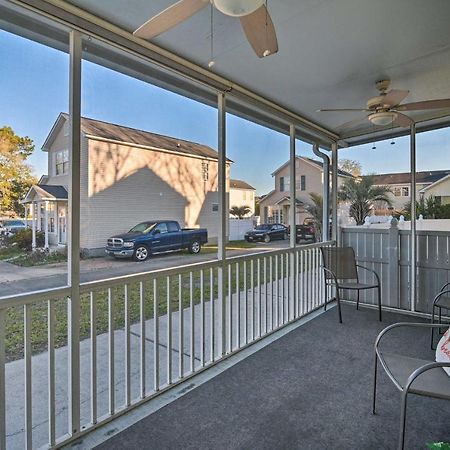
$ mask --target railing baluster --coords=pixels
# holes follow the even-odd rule
[[[275,317],[275,324],[276,324],[275,328],[278,328],[279,324],[279,280],[278,275],[279,271],[278,262],[278,255],[274,255],[275,261],[275,303],[274,307]]]
[[[255,340],[255,332],[254,319],[255,321],[254,312],[254,303],[255,299],[254,292],[254,261],[255,260],[251,259],[250,264],[250,268],[251,300],[250,310],[251,314],[251,323],[250,321],[251,326],[250,331],[251,329],[251,340]]]
[[[215,288],[214,279],[214,269],[210,267],[210,325],[211,331],[210,329],[211,337],[211,361],[213,362],[215,359],[215,299],[214,286]]]
[[[159,300],[157,292],[158,284],[158,280],[155,278],[153,281],[153,285],[154,317],[154,390],[155,392],[159,391],[160,386],[159,379]]]
[[[31,304],[26,304],[24,307],[24,343],[25,385],[25,449],[32,449],[32,362],[31,355],[32,357],[31,336]]]
[[[167,349],[166,347],[167,353],[167,383],[169,386],[172,382],[172,307],[171,303],[170,280],[170,276],[166,276],[166,295],[167,327]]]
[[[300,254],[300,277],[301,281],[300,298],[300,312],[302,316],[305,314],[305,281],[304,274],[305,276],[304,267],[304,250],[302,250]]]
[[[280,275],[281,279],[281,295],[280,310],[279,314],[281,318],[281,324],[284,324],[284,310],[285,294],[285,290],[284,269],[284,255],[280,253],[280,259],[281,271]]]
[[[49,443],[50,447],[54,446],[56,437],[55,434],[55,365],[55,342],[54,338],[55,316],[55,306],[52,300],[47,300],[48,330],[48,401],[48,425]]]
[[[246,345],[248,342],[248,297],[247,276],[247,262],[248,261],[244,260],[243,267],[244,295],[244,313],[243,317],[244,327],[244,341]]]
[[[271,330],[275,329],[274,328],[274,313],[273,309],[274,303],[274,289],[273,268],[273,259],[271,255],[269,258],[269,274],[271,290],[270,300],[271,298],[270,312],[271,326]]]
[[[0,309],[0,450],[6,450],[6,399],[5,386],[6,382],[5,369],[5,356],[6,348],[5,341],[6,337],[5,326],[5,319],[6,313],[5,309]]]
[[[299,318],[299,252],[296,248],[295,253],[295,280],[296,278],[295,287],[295,318]]]
[[[262,307],[261,276],[261,260],[259,257],[257,260],[257,273],[258,295],[258,306],[257,304],[258,312],[257,310],[258,316],[258,336],[262,336]]]
[[[129,288],[128,284],[124,284],[124,319],[125,325],[124,329],[125,347],[125,406],[128,407],[131,403],[130,392],[131,394],[131,377],[130,360],[131,356],[130,347],[130,323],[129,300]]]
[[[90,293],[90,376],[91,397],[90,402],[91,424],[97,424],[97,312],[96,295],[92,290]]]
[[[231,354],[233,347],[232,343],[233,329],[233,313],[232,290],[232,266],[230,263],[228,266],[228,350]]]
[[[263,259],[263,263],[264,277],[263,275],[264,283],[264,294],[265,314],[265,333],[267,334],[268,330],[269,316],[268,309],[268,299],[267,278],[267,259],[265,256]]]
[[[190,292],[190,369],[193,373],[195,369],[195,328],[194,330],[195,322],[194,300],[193,291],[193,273],[192,270],[189,274]]]
[[[114,301],[114,292],[110,287],[108,290],[108,336],[109,350],[108,354],[109,368],[109,414],[113,415],[115,411],[115,369],[114,364],[115,360],[114,353],[114,312],[115,308]]]
[[[204,290],[204,272],[202,268],[200,271],[200,330],[200,346],[201,350],[200,357],[200,363],[203,368],[205,364],[205,313]]]
[[[141,281],[139,285],[139,297],[140,319],[140,397],[141,399],[145,398],[146,392],[146,332],[145,309],[145,284]]]
[[[182,280],[182,276],[180,273],[178,276],[178,292],[179,314],[179,378],[183,378],[184,374],[184,310],[183,299]]]
[[[236,317],[237,315],[236,324],[236,336],[237,342],[235,347],[240,348],[241,339],[240,334],[241,321],[240,320],[241,313],[240,311],[241,307],[240,296],[240,269],[238,261],[236,264]]]

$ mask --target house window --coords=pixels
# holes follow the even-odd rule
[[[393,191],[394,196],[399,197],[401,196],[401,188],[399,187],[395,187],[394,186]]]
[[[305,191],[306,189],[306,177],[305,175],[301,175],[300,180],[300,189],[301,191]]]
[[[209,175],[209,164],[206,162],[202,162],[202,173],[203,181],[208,181]]]
[[[213,203],[212,206],[212,211],[214,212],[218,212],[219,210],[219,205],[217,203]]]
[[[280,177],[280,192],[286,192],[290,190],[290,177],[286,176],[284,177]]]
[[[48,231],[52,233],[55,233],[55,212],[56,214],[55,208],[55,204],[51,202],[47,204],[48,214]]]
[[[247,193],[244,189],[243,194],[243,199],[244,201],[247,200]]]
[[[403,198],[404,197],[409,197],[409,187],[407,186],[401,188]]]
[[[56,175],[68,174],[69,160],[69,151],[67,150],[62,150],[57,152],[56,153],[56,162],[55,171]]]
[[[393,192],[394,196],[399,197],[409,197],[409,186],[405,186],[401,187],[397,186],[393,188]]]

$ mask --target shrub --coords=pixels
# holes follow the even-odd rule
[[[32,250],[32,230],[28,228],[27,229],[19,231],[11,237],[12,244],[17,246],[18,248],[29,251]],[[36,231],[36,244],[38,248],[44,246],[45,240],[45,234],[40,231]]]
[[[450,204],[445,204],[439,206],[436,213],[436,218],[441,219],[450,219]]]

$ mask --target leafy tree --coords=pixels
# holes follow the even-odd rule
[[[25,194],[31,185],[37,182],[32,173],[32,168],[26,163],[26,159],[31,155],[35,147],[33,141],[28,137],[21,137],[15,134],[11,127],[4,126],[0,128],[0,211],[5,212],[10,211],[20,215],[23,213],[23,208],[19,201]]]
[[[392,191],[388,186],[375,186],[373,183],[374,179],[372,175],[354,178],[347,178],[342,185],[338,193],[338,197],[340,201],[346,202],[350,203],[349,213],[350,217],[354,218],[357,225],[361,225],[364,223],[365,217],[369,215],[373,207],[375,202],[383,202],[389,206],[393,205],[388,194]]]
[[[251,208],[248,206],[243,206],[237,207],[239,206],[233,206],[230,210],[230,214],[238,218],[238,219],[242,219],[251,212]]]
[[[323,211],[323,197],[316,193],[311,193],[310,196],[312,203],[305,206],[305,208],[311,216],[313,220],[315,230],[316,238],[318,241],[322,235]]]
[[[347,172],[353,175],[354,176],[359,177],[361,176],[362,168],[360,163],[354,160],[348,159],[342,158],[344,159],[339,159],[339,169]]]
[[[444,205],[440,205],[435,196],[431,195],[426,198],[420,197],[416,202],[416,216],[422,215],[425,219],[446,218],[442,215],[446,215]],[[404,208],[403,214],[407,220],[411,220],[411,201],[409,201]]]

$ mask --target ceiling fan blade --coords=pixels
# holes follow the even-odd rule
[[[404,128],[408,128],[413,124],[413,120],[409,117],[403,114],[399,113],[397,113],[397,117],[396,118],[393,122],[393,124]]]
[[[324,109],[318,109],[317,112],[347,112],[345,111],[351,112],[355,111],[359,112],[363,112],[370,111],[370,110],[362,108],[341,108],[331,109],[328,108]]]
[[[431,100],[411,103],[402,105],[394,109],[400,111],[405,111],[420,110],[431,109],[450,108],[450,99],[441,99],[437,100]]]
[[[240,21],[245,34],[248,40],[258,57],[262,58],[278,52],[278,44],[275,29],[271,18],[265,4],[251,14],[240,17]]]
[[[209,5],[209,0],[181,0],[167,8],[140,26],[133,34],[138,37],[149,40],[179,24],[187,19],[208,5]]]
[[[397,90],[393,89],[386,93],[386,94],[383,99],[383,103],[384,103],[391,106],[392,107],[397,105],[406,98],[410,91],[406,90]]]
[[[342,124],[335,128],[339,130],[349,128],[362,122],[367,121],[367,117],[366,116],[355,119]]]

